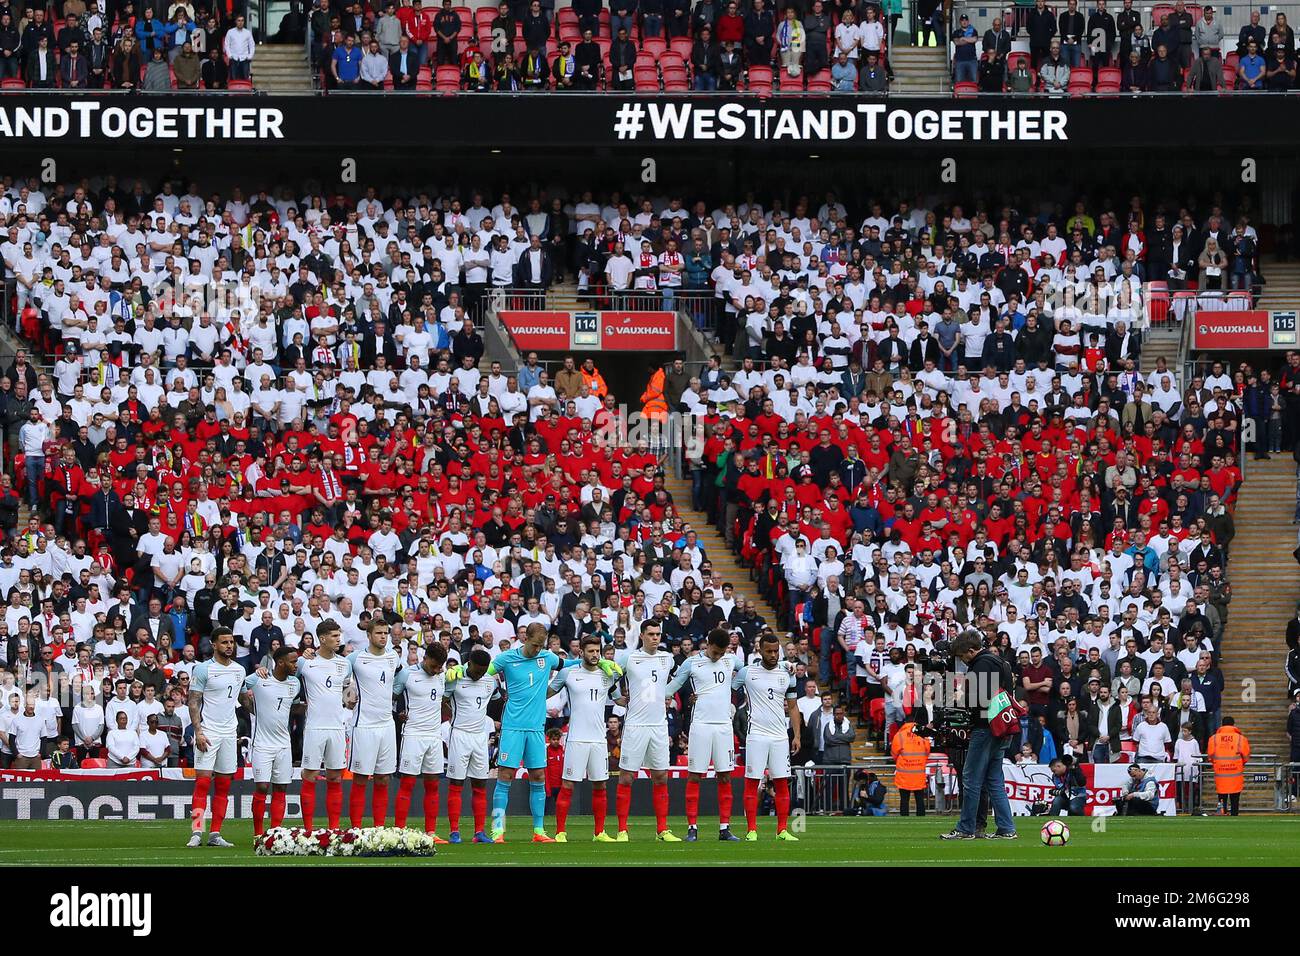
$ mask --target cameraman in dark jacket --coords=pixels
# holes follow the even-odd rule
[[[1054,796],[1048,812],[1049,816],[1058,816],[1063,809],[1071,816],[1084,816],[1086,801],[1086,781],[1084,775],[1071,756],[1066,755],[1051,762],[1051,767]]]
[[[994,737],[985,710],[1001,692],[1013,693],[1015,684],[1010,664],[992,651],[984,649],[982,638],[978,631],[968,630],[953,640],[951,647],[952,658],[965,664],[965,673],[961,675],[964,694],[961,704],[972,712],[972,728],[962,773],[961,815],[957,826],[941,839],[974,839],[981,795],[987,794],[996,820],[995,839],[1016,839],[1017,835],[1005,789],[1003,762],[1009,743],[1009,737]]]

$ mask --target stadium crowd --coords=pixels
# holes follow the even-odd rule
[[[548,369],[532,353],[514,373],[491,361],[472,318],[487,289],[575,279],[588,296],[699,291],[702,317],[741,364],[730,374],[717,359],[697,376],[677,361],[651,379],[667,409],[701,415],[709,439],[690,465],[694,501],[750,563],[792,634],[783,650],[799,681],[804,758],[848,761],[857,718],[891,729],[932,704],[908,676],[940,666],[945,644],[959,629],[976,628],[1013,661],[1031,709],[1023,740],[1035,757],[1170,759],[1184,724],[1201,747],[1218,725],[1223,684],[1217,665],[1232,590],[1227,575],[1241,421],[1259,384],[1222,370],[1183,384],[1161,359],[1141,359],[1142,276],[1171,268],[1168,223],[1182,223],[1177,244],[1228,242],[1222,209],[1128,207],[1124,228],[1109,206],[1028,213],[941,201],[873,201],[852,217],[836,196],[765,205],[554,193],[487,205],[481,195],[324,195],[205,193],[194,183],[124,184],[114,179],[52,186],[9,177],[0,204],[7,237],[0,243],[20,330],[54,365],[37,367],[22,350],[0,380],[11,473],[0,477],[3,686],[12,726],[6,759],[62,764],[106,751],[114,764],[186,759],[186,682],[217,624],[235,630],[238,662],[253,672],[285,644],[310,651],[320,621],[338,620],[348,648],[364,647],[364,623],[382,616],[404,661],[438,641],[455,661],[479,645],[497,654],[538,621],[566,655],[593,631],[616,651],[654,616],[679,663],[718,625],[748,654],[768,625],[763,608],[722,579],[664,482],[664,460],[646,447],[613,447],[601,429],[623,412],[591,359]],[[1278,376],[1289,443],[1299,355]],[[669,718],[680,756],[690,701],[678,701]],[[28,716],[22,690],[37,687]]]
[[[976,627],[1011,660],[1031,708],[1023,743],[1034,758],[1110,759],[1133,749],[1143,759],[1170,759],[1184,724],[1202,753],[1220,718],[1223,680],[1217,666],[1231,592],[1227,571],[1243,415],[1294,443],[1300,402],[1293,355],[1275,389],[1267,374],[1223,369],[1183,384],[1161,357],[1142,359],[1143,280],[1171,274],[1170,249],[1191,268],[1183,282],[1216,284],[1235,267],[1219,257],[1198,273],[1189,261],[1230,242],[1223,210],[1145,209],[1135,199],[1122,224],[1113,208],[1025,215],[1010,207],[967,214],[961,206],[872,208],[859,227],[843,228],[826,245],[799,242],[806,228],[839,219],[839,203],[830,195],[812,222],[806,199],[792,213],[751,207],[756,227],[737,240],[722,229],[711,248],[697,233],[687,270],[708,275],[720,344],[741,362],[733,372],[714,362],[698,376],[676,366],[661,381],[667,407],[703,415],[710,439],[692,464],[694,503],[760,572],[760,585],[816,653],[822,683],[844,682],[875,726],[895,728],[919,702],[908,679],[937,667],[930,654],[964,628]],[[1235,268],[1253,272],[1252,258],[1242,255]],[[1252,236],[1244,216],[1232,232]]]
[[[1076,0],[1054,5],[1038,0],[1030,4],[1016,4],[1006,17],[995,8],[986,27],[977,25],[963,12],[953,30],[952,48],[953,77],[959,91],[999,92],[1102,93],[1256,91],[1285,92],[1296,88],[1297,48],[1285,11],[1275,12],[1272,24],[1262,23],[1260,10],[1253,10],[1235,35],[1226,30],[1214,7],[1177,1],[1153,6],[1145,22],[1142,9],[1129,0],[1108,9],[1108,0],[1095,0],[1090,10]],[[988,14],[987,8],[972,9],[981,18]]]
[[[0,88],[146,91],[251,88],[251,67],[257,43],[243,16],[243,4],[155,0],[91,3],[80,0],[66,0],[56,3],[0,4]]]
[[[441,10],[414,0],[408,6],[387,2],[373,9],[357,4],[340,11],[321,0],[310,17],[314,59],[327,89],[472,91],[597,90],[652,92],[772,91],[775,86],[788,91],[886,91],[893,76],[886,52],[902,8],[896,1],[835,3],[816,0],[806,6],[755,0],[638,0],[579,0],[561,7],[552,0],[516,0],[470,9],[442,0]]]

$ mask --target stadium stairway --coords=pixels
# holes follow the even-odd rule
[[[727,546],[723,538],[708,520],[707,515],[690,509],[691,489],[689,480],[666,477],[665,486],[672,495],[678,510],[696,532],[714,568],[719,571],[723,580],[735,584],[735,599],[753,598],[759,606],[761,615],[777,625],[775,629],[782,634],[789,633],[779,625],[780,617],[775,607],[760,597],[751,579],[749,570]],[[858,728],[852,749],[854,764],[887,753],[883,745],[869,740],[869,731],[854,721]],[[882,775],[882,781],[888,784],[892,779],[892,771]]]
[[[1225,690],[1222,714],[1233,717],[1250,740],[1253,753],[1286,756],[1288,749],[1286,734],[1285,629],[1300,597],[1300,579],[1292,553],[1297,537],[1290,531],[1296,482],[1295,464],[1284,454],[1267,461],[1247,462],[1247,476],[1234,514],[1236,533],[1230,547],[1230,574],[1233,591],[1223,643]],[[1258,796],[1251,808],[1265,809],[1263,788],[1247,788],[1247,796]]]
[[[707,514],[691,510],[691,485],[689,479],[675,478],[668,475],[665,479],[665,486],[672,496],[677,509],[696,532],[712,565],[724,581],[735,585],[735,597],[737,601],[745,598],[754,599],[759,606],[761,615],[770,622],[776,622],[777,618],[772,608],[758,596],[757,588],[752,585],[749,571],[727,545],[723,537],[709,521]]]
[[[256,90],[264,92],[285,93],[310,92],[314,87],[305,48],[299,44],[262,44],[257,47],[252,66],[252,79]]]
[[[946,49],[938,47],[924,47],[896,46],[887,53],[896,78],[889,89],[894,93],[913,93],[948,94],[951,90],[951,80],[946,59]]]
[[[1263,273],[1267,281],[1262,287],[1262,293],[1257,305],[1258,309],[1273,311],[1300,311],[1300,262],[1286,261],[1288,262],[1266,261],[1263,267]]]

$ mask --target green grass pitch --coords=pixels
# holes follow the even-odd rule
[[[633,818],[628,844],[592,844],[590,817],[570,817],[567,845],[532,845],[526,819],[511,819],[505,845],[464,845],[440,847],[436,857],[421,859],[375,859],[267,858],[254,856],[251,847],[251,822],[231,820],[222,834],[237,845],[233,849],[187,848],[188,822],[48,821],[0,824],[0,866],[80,865],[85,866],[514,866],[525,865],[621,866],[634,865],[697,866],[886,866],[892,864],[934,866],[1027,865],[1294,866],[1300,858],[1300,826],[1288,817],[1260,816],[1157,819],[1106,819],[1103,830],[1093,830],[1091,817],[1070,819],[1071,841],[1065,848],[1041,846],[1038,831],[1044,818],[1017,818],[1020,840],[943,842],[937,836],[952,827],[953,817],[930,817],[924,819],[809,817],[797,843],[776,843],[773,818],[759,818],[760,842],[719,843],[715,823],[702,818],[699,843],[663,844],[654,841],[652,821]],[[744,818],[732,822],[739,837],[744,835]],[[674,820],[674,833],[685,836],[685,823]]]

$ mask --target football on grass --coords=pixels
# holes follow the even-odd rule
[[[1070,836],[1069,828],[1063,821],[1053,819],[1043,825],[1040,831],[1040,836],[1043,844],[1047,846],[1063,846],[1068,843]]]

